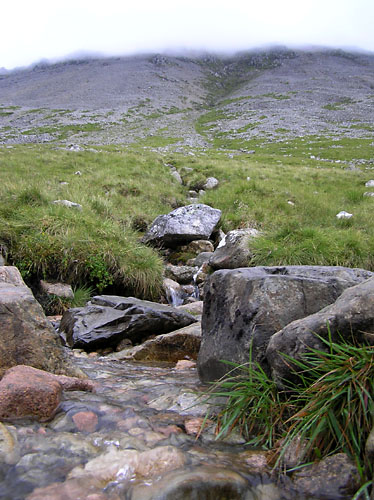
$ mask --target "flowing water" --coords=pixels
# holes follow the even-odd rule
[[[237,500],[283,500],[304,499],[293,490],[291,481],[285,478],[280,481],[273,477],[267,467],[265,453],[247,448],[240,435],[233,435],[226,441],[216,442],[214,432],[214,426],[207,422],[203,431],[198,432],[207,408],[202,401],[196,399],[196,391],[201,389],[195,369],[179,370],[168,364],[150,365],[108,361],[103,357],[89,358],[85,353],[76,353],[76,362],[98,386],[95,393],[67,392],[54,419],[47,423],[27,421],[0,424],[0,499],[5,500],[121,500]]]

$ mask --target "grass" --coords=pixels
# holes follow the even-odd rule
[[[40,278],[61,279],[76,286],[92,286],[99,292],[113,289],[121,293],[133,294],[140,297],[157,297],[161,287],[163,263],[159,255],[152,249],[140,244],[139,228],[146,228],[158,214],[168,212],[178,204],[183,204],[184,194],[170,175],[169,169],[155,156],[143,152],[127,153],[121,150],[113,151],[110,147],[99,153],[56,150],[49,146],[19,146],[12,149],[0,149],[1,206],[0,211],[0,242],[8,248],[8,260],[18,267],[29,282]],[[53,204],[55,199],[67,199],[81,204],[84,208],[80,211]],[[73,174],[79,170],[83,173],[80,177]]]
[[[331,336],[327,339],[319,338],[324,344],[325,350],[310,349],[299,362],[287,356],[287,361],[294,364],[297,369],[298,382],[289,387],[288,392],[278,392],[274,382],[263,370],[259,364],[251,361],[244,365],[229,363],[234,370],[215,384],[205,397],[216,406],[217,397],[226,397],[226,404],[216,417],[216,428],[217,438],[224,437],[234,429],[239,430],[249,444],[272,450],[275,469],[280,467],[287,452],[296,442],[300,442],[302,452],[299,457],[299,466],[335,453],[344,452],[355,461],[366,490],[373,472],[371,460],[365,455],[365,444],[374,425],[374,346],[343,342],[333,342]]]

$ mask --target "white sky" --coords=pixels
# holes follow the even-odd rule
[[[138,52],[158,52],[175,49],[187,49],[217,51],[235,51],[273,44],[296,46],[315,45],[341,47],[354,47],[374,52],[374,0],[161,0],[3,0],[0,11],[0,67],[11,68],[30,64],[43,59],[57,59],[82,51],[98,52],[104,55],[132,54]]]

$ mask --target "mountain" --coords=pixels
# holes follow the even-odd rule
[[[144,141],[194,146],[241,147],[254,138],[259,136],[274,140],[307,135],[324,135],[346,137],[371,137],[374,130],[374,55],[333,50],[292,50],[277,48],[272,50],[241,53],[233,56],[203,55],[192,57],[161,55],[147,55],[128,57],[74,59],[54,64],[40,63],[31,68],[0,74],[0,143],[48,142],[53,141],[106,144]]]

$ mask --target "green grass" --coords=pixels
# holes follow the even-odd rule
[[[217,398],[225,398],[226,402],[218,414],[216,408],[213,412],[216,422],[217,439],[225,436],[235,429],[241,433],[249,444],[271,450],[273,454],[272,460],[275,468],[283,467],[285,454],[298,442],[301,450],[298,467],[342,451],[354,460],[366,490],[373,472],[372,463],[365,454],[365,444],[374,425],[374,346],[349,344],[345,340],[341,343],[319,337],[324,346],[324,350],[310,349],[301,360],[297,361],[287,356],[287,362],[294,365],[297,370],[297,381],[288,387],[287,391],[279,392],[274,382],[258,363],[251,361],[251,353],[249,353],[249,362],[243,365],[225,362],[232,367],[232,371],[222,379],[215,383],[205,395],[205,402],[211,402],[217,408]]]
[[[120,149],[108,148],[101,153],[63,151],[47,146],[17,147],[10,150],[4,148],[0,149],[0,196],[2,200],[0,211],[0,240],[8,249],[10,262],[18,266],[25,278],[32,281],[38,278],[61,279],[76,286],[91,286],[100,292],[109,289],[142,297],[156,297],[160,291],[163,265],[161,258],[154,250],[141,244],[139,228],[145,229],[159,213],[166,213],[179,204],[183,204],[184,194],[170,175],[169,169],[155,156],[143,152],[127,153]],[[58,199],[67,199],[83,205],[82,211],[67,208],[51,203]],[[82,172],[81,176],[73,175],[78,169]],[[62,185],[59,181],[66,181],[69,185]]]

